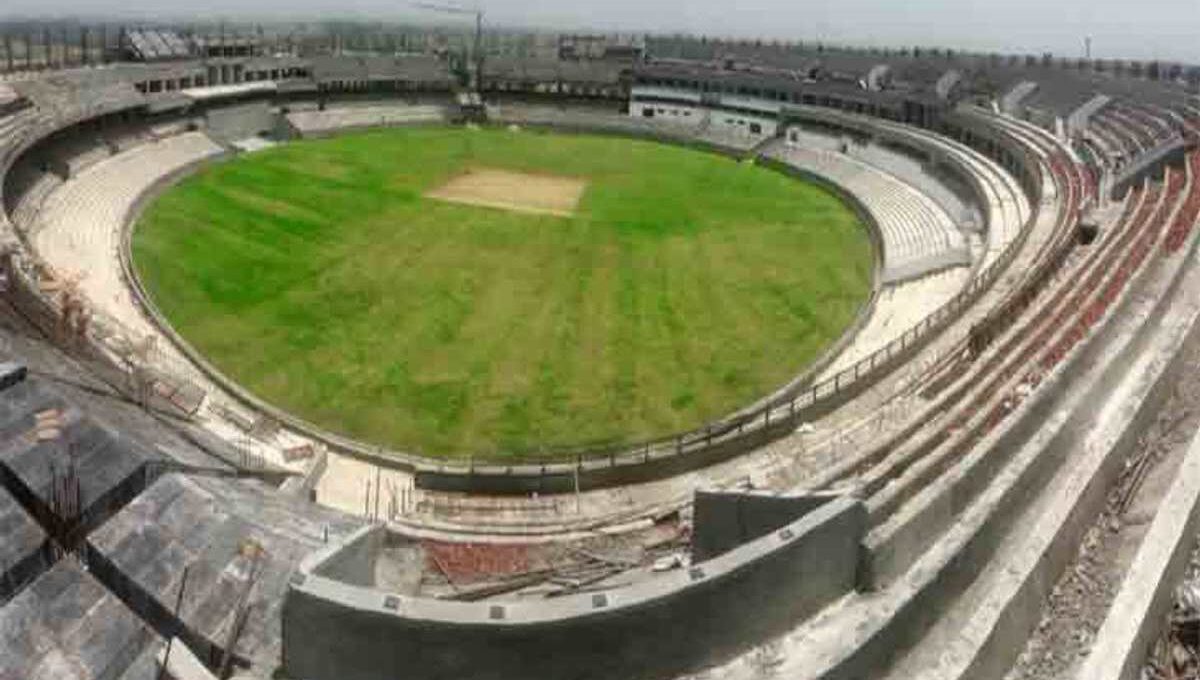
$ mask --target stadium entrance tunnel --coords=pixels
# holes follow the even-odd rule
[[[291,581],[283,609],[283,664],[286,675],[314,680],[382,680],[403,667],[408,678],[608,678],[651,679],[692,672],[729,658],[790,629],[856,587],[858,561],[867,522],[866,508],[858,498],[829,494],[790,496],[773,493],[697,493],[693,558],[691,564],[624,587],[542,600],[465,602],[408,597],[373,588],[374,563],[386,541],[383,527],[366,527],[343,542],[308,558]]]

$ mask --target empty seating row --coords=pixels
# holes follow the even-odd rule
[[[987,248],[980,267],[987,267],[998,259],[1005,251],[1008,245],[1018,238],[1031,213],[1028,198],[1016,179],[993,161],[950,139],[918,129],[891,123],[884,123],[885,127],[907,134],[924,138],[926,142],[938,147],[968,172],[977,182],[986,202],[987,220]]]
[[[446,113],[444,107],[427,105],[375,105],[371,106],[330,108],[323,111],[295,111],[288,114],[288,120],[302,134],[318,134],[343,129],[435,122],[444,120]]]
[[[1119,149],[1125,160],[1131,160],[1145,151],[1141,141],[1125,123],[1109,112],[1103,112],[1092,119],[1091,125],[1107,132],[1107,137],[1110,143]]]
[[[1139,192],[1122,219],[1098,243],[1075,259],[1071,275],[1059,277],[1052,284],[1053,295],[1030,310],[1002,344],[970,362],[950,364],[948,386],[929,387],[925,398],[937,400],[912,418],[918,434],[880,443],[877,448],[841,465],[840,477],[825,477],[811,488],[826,488],[834,483],[866,499],[871,524],[863,554],[871,585],[775,642],[785,653],[775,672],[792,677],[883,677],[880,669],[894,659],[883,646],[903,647],[920,639],[918,632],[935,620],[937,624],[916,651],[894,667],[892,677],[976,677],[982,648],[999,629],[1006,635],[1023,636],[1038,620],[1015,612],[1050,588],[1055,578],[1040,553],[1044,541],[1072,535],[1072,529],[1039,532],[1028,519],[1048,514],[1040,506],[1023,515],[1033,500],[1070,498],[1069,507],[1085,496],[1075,489],[1057,494],[1060,479],[1073,477],[1080,466],[1066,454],[1088,460],[1104,446],[1066,445],[1069,440],[1050,437],[1060,432],[1090,436],[1093,428],[1061,425],[1060,414],[1078,414],[1080,421],[1106,423],[1121,409],[1107,407],[1106,398],[1120,404],[1120,392],[1089,376],[1080,389],[1060,389],[1052,399],[1021,413],[1034,431],[987,434],[1023,402],[1051,367],[1036,360],[1054,353],[1053,362],[1061,361],[1060,342],[1073,347],[1082,341],[1077,329],[1095,325],[1112,306],[1155,242],[1161,239],[1167,216],[1180,197],[1183,181],[1170,175],[1166,187]],[[1129,344],[1108,344],[1096,353],[1118,347],[1141,348],[1133,339],[1141,324],[1111,324],[1111,336]],[[987,587],[958,597],[989,564],[973,560],[994,550],[1001,568],[978,577]],[[1026,586],[1026,570],[1042,577],[1024,600],[1011,589]],[[1153,307],[1156,295],[1129,296],[1130,304]],[[1141,379],[1141,369],[1116,360],[1134,383]],[[1061,195],[1073,195],[1076,182],[1062,176]],[[1170,278],[1147,277],[1148,285],[1169,288]],[[733,667],[718,669],[722,677],[747,677]],[[1096,440],[1117,441],[1105,431]],[[1079,368],[1096,365],[1082,356]],[[1035,430],[1038,422],[1046,422],[1045,434]]]
[[[1177,124],[1170,114],[1156,108],[1145,108],[1138,106],[1121,106],[1118,110],[1123,115],[1142,128],[1150,141],[1152,146],[1164,142],[1176,134],[1173,124]]]
[[[852,156],[890,173],[921,191],[938,203],[964,229],[982,229],[984,225],[979,209],[970,201],[963,198],[970,190],[961,184],[959,179],[944,172],[934,173],[922,161],[901,152],[894,151],[879,145],[852,145],[848,150]]]
[[[221,153],[222,149],[200,132],[186,134],[142,146],[112,158],[75,180],[69,181],[47,198],[35,221],[31,237],[37,252],[53,266],[63,272],[86,271],[87,275],[82,284],[83,291],[103,312],[144,333],[150,330],[136,313],[136,307],[128,299],[129,293],[122,278],[117,252],[124,222],[128,211],[140,193],[156,179],[187,165]]]
[[[939,206],[920,192],[890,175],[867,164],[836,152],[816,150],[776,143],[768,148],[767,155],[799,168],[827,178],[855,195],[875,219],[883,242],[883,281],[891,283],[917,277],[945,268],[971,264],[965,238],[949,215]]]

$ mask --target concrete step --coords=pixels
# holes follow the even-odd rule
[[[1073,559],[1079,540],[1100,511],[1128,453],[1172,384],[1184,343],[1194,341],[1200,312],[1200,273],[1184,265],[1192,261],[1190,256],[1165,260],[1143,290],[1115,320],[1112,343],[1126,343],[1120,354],[1096,365],[1109,367],[1087,396],[1076,395],[1071,415],[1055,414],[1064,424],[1057,438],[1029,452],[1030,460],[1059,456],[1063,462],[1042,494],[1020,508],[1019,515],[977,577],[922,639],[891,670],[890,678],[947,679],[951,678],[1003,678],[1041,617],[1041,608],[1063,567]]]
[[[1024,415],[1024,425],[1007,427],[997,445],[987,447],[973,443],[981,430],[985,433],[993,409],[1004,403],[1021,403],[1020,390],[1028,370],[1020,361],[1041,349],[1036,333],[1026,333],[1026,349],[1015,348],[1008,359],[1010,368],[996,367],[998,373],[1011,372],[1011,376],[993,385],[980,382],[981,378],[967,378],[987,401],[970,420],[931,450],[919,447],[911,454],[913,459],[881,467],[877,475],[873,469],[867,477],[874,482],[868,488],[876,490],[869,502],[873,521],[878,525],[867,541],[867,571],[873,585],[878,586],[902,572],[936,535],[952,522],[955,510],[962,508],[974,498],[1021,442],[1033,435],[1032,428],[1041,426],[1041,421]],[[1103,359],[1093,354],[1118,346],[1110,342],[1091,342],[1073,362],[1085,367]],[[1035,407],[1047,417],[1050,404],[1044,399],[1045,385],[1034,395]],[[1097,257],[1087,266],[1105,271],[1115,270],[1116,263]],[[1116,241],[1106,243],[1108,253],[1119,258],[1124,254]],[[948,395],[947,407],[967,399]],[[1083,290],[1089,301],[1096,291]]]
[[[1079,349],[1042,381],[1041,387],[946,476],[924,492],[926,513],[907,516],[897,523],[912,529],[907,538],[924,547],[897,564],[907,566],[879,592],[859,592],[771,644],[781,655],[777,671],[787,677],[832,679],[877,677],[909,647],[922,641],[924,633],[939,626],[940,617],[958,606],[958,596],[971,587],[978,572],[996,555],[1006,553],[1005,542],[1015,526],[1025,528],[1023,510],[1038,498],[1058,500],[1073,522],[1087,516],[1097,489],[1106,489],[1105,475],[1124,441],[1122,433],[1136,431],[1135,420],[1147,411],[1145,397],[1158,383],[1156,378],[1167,372],[1161,362],[1148,371],[1143,362],[1154,359],[1150,340],[1169,344],[1170,338],[1154,331],[1168,325],[1161,312],[1183,263],[1178,258],[1169,266],[1147,268],[1108,310],[1109,323],[1100,324]],[[1014,454],[998,468],[982,466],[982,491],[964,496],[956,488],[951,475],[1006,449]],[[1064,464],[1078,437],[1109,436],[1104,445],[1090,449],[1102,464],[1087,474]],[[1065,496],[1043,491],[1064,469],[1073,475],[1078,493]],[[1072,544],[1071,532],[1048,528],[1041,535],[1049,537],[1047,550],[1057,553]],[[1106,428],[1094,428],[1095,405],[1108,399],[1113,405],[1101,413],[1114,423]],[[945,520],[932,524],[945,527],[928,536],[919,530],[935,515]],[[720,669],[723,677],[751,677],[730,666]],[[1010,611],[1005,607],[995,608],[1003,615]]]

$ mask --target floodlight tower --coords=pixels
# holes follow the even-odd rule
[[[465,15],[472,15],[475,19],[475,31],[473,45],[475,72],[475,91],[482,92],[483,67],[484,59],[482,45],[482,29],[484,13],[481,7],[469,8],[456,5],[431,3],[427,2],[414,2],[414,6],[419,8],[448,14]]]

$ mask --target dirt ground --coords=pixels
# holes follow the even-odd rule
[[[588,182],[583,179],[524,173],[485,168],[474,168],[425,194],[429,198],[467,205],[480,206],[537,214],[548,214],[563,217],[573,216]]]

